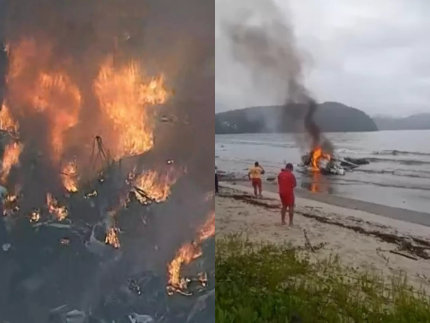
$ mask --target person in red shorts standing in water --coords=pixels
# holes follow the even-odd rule
[[[280,198],[282,203],[281,216],[283,226],[286,224],[285,220],[287,209],[289,214],[289,225],[292,226],[293,224],[294,209],[295,203],[294,189],[296,186],[296,179],[293,173],[293,164],[288,163],[285,169],[282,169],[278,177],[278,182]]]
[[[248,176],[252,183],[252,185],[254,189],[254,193],[256,197],[262,197],[262,184],[261,175],[265,173],[264,169],[260,166],[258,162],[255,162],[253,167],[249,170]],[[257,190],[258,188],[258,192],[257,194]]]

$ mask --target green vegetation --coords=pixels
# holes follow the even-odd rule
[[[336,256],[320,262],[310,261],[308,252],[290,246],[260,245],[253,244],[235,235],[224,239],[218,239],[216,245],[216,323],[223,323],[285,323],[290,322],[317,323],[322,322],[333,323],[362,322],[405,323],[430,322],[430,305],[428,297],[422,292],[416,291],[409,287],[404,274],[387,281],[380,276],[341,266]]]
[[[217,113],[215,116],[215,134],[265,133],[293,133],[302,130],[297,125],[297,121],[303,119],[309,107],[298,104],[285,106],[276,106],[254,107]],[[357,109],[346,106],[340,103],[332,102],[326,102],[318,105],[318,109],[315,115],[315,120],[323,132],[352,132],[377,131],[378,129],[374,121],[365,113]]]

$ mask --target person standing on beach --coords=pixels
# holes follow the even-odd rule
[[[219,192],[219,185],[218,178],[217,165],[215,161],[215,193],[218,194]]]
[[[261,175],[265,173],[264,169],[260,166],[258,162],[254,162],[254,167],[251,167],[250,172],[249,170],[248,176],[252,183],[252,185],[254,189],[254,193],[256,197],[262,197],[262,184]]]
[[[285,219],[287,210],[288,208],[289,220],[289,225],[292,226],[293,224],[294,209],[295,203],[294,189],[296,186],[296,179],[293,173],[293,164],[288,163],[285,169],[282,169],[278,176],[278,181],[279,193],[282,205],[281,214],[282,225],[286,225]]]

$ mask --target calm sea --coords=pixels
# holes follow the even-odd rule
[[[369,165],[361,166],[343,176],[325,176],[300,173],[298,167],[294,170],[298,180],[298,185],[311,191],[322,192],[389,206],[430,213],[430,131],[384,131],[368,133],[329,133],[324,135],[335,145],[335,154],[341,157],[366,158],[370,161]],[[301,162],[300,157],[304,151],[302,141],[292,134],[245,134],[241,135],[215,135],[215,154],[219,170],[241,174],[246,174],[248,169],[256,160],[266,169],[268,177],[275,176],[286,162],[290,162],[296,165]]]

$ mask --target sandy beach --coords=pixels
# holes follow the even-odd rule
[[[276,185],[269,186],[272,192],[265,190],[263,199],[255,199],[252,195],[252,188],[243,183],[238,184],[222,182],[220,194],[215,197],[216,213],[216,233],[217,239],[229,234],[241,233],[248,238],[257,242],[261,241],[279,244],[288,243],[298,247],[306,247],[312,258],[320,260],[338,255],[342,264],[348,266],[376,272],[385,276],[394,275],[405,273],[412,286],[430,291],[430,227],[414,223],[406,222],[379,214],[390,211],[371,207],[359,208],[361,203],[343,203],[342,206],[330,204],[330,200],[324,201],[324,195],[318,196],[318,200],[296,196],[296,212],[293,227],[280,226],[280,204],[278,195],[275,191]],[[374,209],[374,213],[368,211]]]

